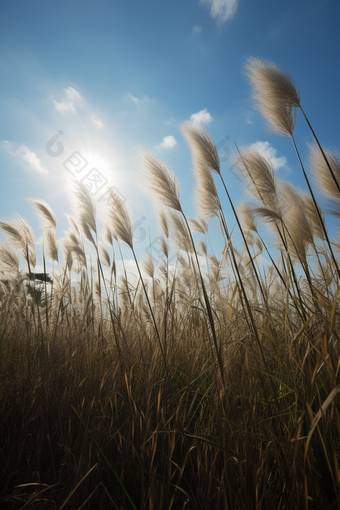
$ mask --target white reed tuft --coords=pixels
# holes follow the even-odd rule
[[[133,240],[131,220],[129,213],[122,199],[115,193],[111,193],[111,206],[107,210],[107,225],[110,230],[113,237],[120,239],[126,244],[133,250]]]
[[[30,202],[36,210],[41,223],[42,224],[44,245],[46,249],[47,255],[52,261],[58,261],[58,247],[56,233],[56,228],[57,220],[55,215],[53,211],[49,205],[45,201],[38,199],[29,199]]]
[[[325,221],[324,215],[318,203],[315,204],[309,193],[305,192],[300,193],[306,213],[307,218],[309,222],[313,233],[313,237],[321,239],[325,239],[324,227]],[[323,222],[323,225],[320,219],[320,215]]]
[[[142,262],[143,268],[147,276],[153,279],[155,274],[155,268],[153,260],[149,252],[145,260]]]
[[[59,262],[58,261],[58,247],[56,233],[55,229],[49,228],[45,230],[44,235],[44,240],[47,256],[53,261]]]
[[[195,200],[200,217],[204,220],[217,216],[221,209],[220,203],[212,173],[213,172],[220,174],[220,166],[219,159],[216,147],[210,136],[204,129],[186,121],[180,128],[183,135],[186,139],[192,154],[193,168],[197,184]]]
[[[235,162],[237,166],[241,171],[243,176],[247,181],[247,189],[255,199],[260,200],[264,206],[273,210],[279,214],[279,204],[277,192],[277,182],[275,170],[272,163],[264,157],[253,147],[241,148],[239,156],[235,157]]]
[[[200,239],[198,240],[198,244],[199,250],[204,254],[202,255],[207,256],[208,252],[207,247],[205,242]]]
[[[273,63],[257,58],[249,57],[245,66],[246,73],[253,87],[253,96],[256,102],[256,107],[264,116],[271,130],[279,134],[286,136],[292,136],[295,124],[295,107],[300,107],[300,97],[293,80],[290,75],[279,70]]]
[[[282,196],[284,211],[283,221],[288,231],[287,241],[291,252],[304,262],[307,263],[307,256],[308,246],[314,243],[312,229],[305,213],[304,203],[299,192],[292,184],[282,182],[280,185],[280,193]]]
[[[249,204],[245,202],[242,202],[241,206],[239,208],[238,215],[241,222],[242,223],[243,223],[247,230],[255,232],[257,232],[257,228],[255,224],[255,221],[253,211]]]
[[[48,203],[43,200],[39,199],[29,199],[29,201],[37,211],[42,224],[43,228],[56,228],[57,220],[55,214],[51,208]]]
[[[193,248],[188,230],[185,222],[182,216],[176,212],[172,212],[170,216],[170,221],[172,238],[178,248],[188,253],[193,253]]]
[[[16,275],[19,273],[19,259],[18,255],[16,251],[12,249],[10,245],[6,243],[0,244],[0,269],[4,270],[6,277],[8,273]]]
[[[330,172],[327,164],[319,148],[315,144],[309,146],[309,162],[316,181],[324,194],[333,198],[333,199],[340,200],[340,192]],[[334,151],[324,150],[328,161],[331,167],[336,180],[340,186],[340,156]]]
[[[180,129],[190,148],[192,153],[193,163],[196,166],[204,165],[208,170],[220,174],[220,162],[216,146],[210,135],[203,127],[188,121],[180,125]]]
[[[7,236],[13,245],[21,250],[23,255],[29,266],[35,267],[36,263],[35,240],[34,234],[32,229],[26,220],[18,215],[15,220],[0,221],[0,227]]]
[[[192,231],[206,235],[208,230],[208,225],[206,221],[200,218],[197,219],[187,218]]]
[[[180,191],[177,179],[164,162],[155,154],[149,151],[141,151],[139,153],[143,168],[142,176],[145,185],[148,190],[151,191],[158,201],[160,205],[169,207],[174,210],[181,211],[181,207],[179,198],[180,196]]]
[[[159,211],[158,216],[159,214],[159,222],[164,234],[166,238],[169,238],[169,228],[168,221],[166,215],[164,211]]]
[[[160,250],[164,255],[167,259],[169,255],[169,248],[168,244],[162,236],[160,239]]]
[[[111,262],[109,253],[108,252],[104,246],[100,244],[99,246],[102,257],[102,262],[106,267],[110,267],[111,266]]]
[[[72,189],[71,204],[74,214],[77,219],[79,224],[83,226],[86,223],[90,229],[96,233],[97,232],[96,225],[96,211],[94,202],[92,197],[88,189],[80,182],[75,179],[72,182]],[[87,234],[83,233],[87,236]]]

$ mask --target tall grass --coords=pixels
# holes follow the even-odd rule
[[[94,201],[86,188],[74,181],[73,216],[69,216],[69,230],[61,241],[56,238],[56,216],[43,200],[32,201],[42,222],[44,245],[44,274],[34,280],[36,257],[33,231],[23,218],[0,221],[0,227],[8,241],[0,246],[0,497],[1,508],[236,509],[334,509],[340,506],[339,440],[340,436],[339,305],[338,243],[330,240],[323,211],[313,192],[318,188],[328,200],[325,211],[340,217],[340,163],[337,154],[313,144],[307,169],[296,151],[309,188],[307,193],[279,180],[271,163],[252,148],[241,147],[234,157],[251,195],[238,211],[221,172],[217,149],[209,134],[201,127],[187,123],[180,127],[191,149],[196,183],[197,219],[189,219],[182,207],[177,178],[158,157],[147,151],[140,153],[146,186],[160,207],[159,220],[163,233],[160,244],[163,255],[157,267],[150,256],[140,264],[135,253],[129,210],[115,195],[107,211],[101,244]],[[292,79],[269,62],[249,58],[246,67],[259,108],[275,132],[293,138],[297,108],[301,109],[300,97]],[[213,177],[220,178],[242,238],[241,251],[235,244]],[[115,255],[122,241],[129,247],[136,264],[136,279],[130,281],[126,270],[118,274]],[[217,216],[225,249],[218,259],[209,241],[208,220]],[[269,229],[275,244],[270,250],[262,239],[263,223]],[[46,274],[46,259],[53,263],[52,283]],[[169,261],[170,248],[177,253],[177,261]],[[309,179],[308,168],[316,175],[316,181]],[[261,264],[262,252],[271,263]],[[20,268],[20,254],[25,260],[25,267]]]

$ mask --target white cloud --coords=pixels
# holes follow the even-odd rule
[[[64,90],[66,96],[69,101],[77,102],[81,100],[81,96],[77,90],[76,90],[72,87],[67,87],[69,88],[65,89]]]
[[[252,124],[253,122],[248,116],[246,119],[247,124]]]
[[[93,116],[92,114],[91,119],[98,129],[99,128],[103,126],[103,124],[102,120],[97,117],[94,114]]]
[[[287,164],[287,160],[285,156],[280,157],[276,157],[277,151],[274,147],[272,147],[268,141],[264,142],[257,142],[251,145],[251,147],[255,148],[262,156],[271,161],[276,171],[277,170],[281,168],[286,167],[288,168]]]
[[[160,148],[169,149],[174,147],[177,143],[176,138],[175,140],[174,136],[171,135],[169,136],[164,137],[162,143],[156,146],[156,148]]]
[[[213,19],[217,18],[219,24],[223,24],[229,19],[230,19],[235,15],[238,5],[239,0],[200,0],[200,4],[208,4],[210,7],[210,13]]]
[[[53,98],[53,102],[56,110],[60,111],[61,113],[65,113],[69,111],[75,113],[76,111],[72,102],[68,102],[64,101],[62,102],[58,102],[54,99]]]
[[[193,29],[192,29],[194,33],[200,33],[201,31],[201,27],[199,26],[194,26]]]
[[[65,100],[61,102],[59,102],[54,99],[53,100],[54,105],[56,110],[60,111],[61,113],[65,113],[70,112],[75,113],[76,111],[75,107],[75,103],[80,103],[82,99],[81,96],[77,90],[76,91],[73,87],[69,87],[65,89],[64,90]]]
[[[140,99],[136,97],[129,93],[126,94],[126,95],[128,99],[134,103],[139,106],[148,102],[150,99],[149,97],[145,95],[143,99]]]
[[[207,108],[204,108],[204,109],[198,112],[199,113],[192,114],[190,118],[193,123],[202,124],[209,124],[213,119],[209,112],[208,112]]]
[[[20,160],[24,162],[33,170],[40,173],[48,173],[46,169],[40,160],[33,151],[30,151],[27,146],[23,144],[16,149],[14,147],[15,143],[7,141],[3,141],[1,145],[8,153],[16,159],[20,161]]]

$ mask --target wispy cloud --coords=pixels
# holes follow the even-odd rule
[[[15,143],[7,141],[2,141],[1,145],[6,151],[20,163],[24,163],[29,166],[29,168],[37,172],[42,173],[48,173],[47,170],[39,159],[34,152],[29,150],[27,146],[23,144],[17,148],[15,148]]]
[[[145,96],[141,99],[138,98],[134,96],[130,93],[127,93],[126,96],[130,101],[134,103],[138,106],[139,106],[146,103],[150,101],[150,99],[148,96],[144,95]]]
[[[204,108],[204,109],[198,112],[191,115],[190,119],[193,123],[202,124],[207,124],[211,123],[213,119],[209,112],[208,112],[207,108]]]
[[[174,136],[171,135],[169,136],[164,137],[162,143],[157,145],[156,146],[157,149],[161,148],[166,149],[170,149],[177,145],[177,142]]]
[[[177,123],[177,122],[175,118],[173,117],[172,116],[169,120],[163,121],[166,123],[164,124],[173,125]]]
[[[194,34],[195,33],[197,34],[201,32],[201,27],[199,26],[194,26],[192,30]]]
[[[103,126],[103,124],[102,120],[94,115],[92,115],[91,118],[92,122],[94,123],[97,128],[99,128]]]
[[[288,169],[287,160],[284,156],[280,157],[276,157],[277,151],[274,147],[272,147],[268,141],[262,142],[259,141],[251,145],[251,147],[255,148],[262,156],[271,161],[276,171],[277,170],[284,167]]]
[[[57,110],[62,113],[65,113],[70,112],[75,113],[76,111],[75,104],[80,103],[82,99],[80,93],[72,87],[67,87],[69,88],[64,89],[64,100],[60,102],[59,102],[54,99],[53,100],[54,105],[56,110]]]
[[[200,4],[206,4],[210,6],[210,13],[213,19],[217,19],[218,23],[221,24],[225,23],[228,20],[232,18],[235,14],[238,6],[239,0],[200,0]]]

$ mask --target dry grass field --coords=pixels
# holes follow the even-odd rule
[[[339,245],[329,237],[324,213],[340,216],[340,160],[336,153],[322,149],[310,125],[314,142],[309,147],[309,159],[302,162],[294,138],[295,115],[298,110],[309,124],[293,80],[270,63],[248,58],[246,69],[257,105],[272,131],[292,139],[306,183],[307,192],[279,180],[271,163],[252,147],[235,149],[234,161],[248,190],[248,200],[236,211],[227,183],[223,180],[216,145],[204,129],[188,122],[180,127],[191,151],[196,181],[195,198],[199,214],[195,220],[187,218],[182,208],[176,177],[156,155],[147,151],[140,153],[146,187],[159,205],[163,260],[156,268],[152,257],[140,262],[135,253],[129,210],[116,195],[107,210],[104,235],[99,230],[94,203],[88,189],[75,180],[73,194],[74,215],[69,217],[69,229],[62,240],[56,239],[56,216],[43,200],[32,200],[43,225],[44,259],[36,261],[34,233],[24,218],[0,221],[1,232],[7,240],[0,248],[0,507],[18,509],[82,509],[99,508],[165,510],[229,510],[338,509],[340,504],[339,442],[340,438],[339,311]],[[234,215],[232,223],[243,239],[241,247],[235,247],[214,181],[220,180]],[[129,281],[127,272],[117,272],[115,254],[119,255],[121,242],[128,246],[136,263],[136,279]],[[220,259],[214,255],[209,241],[208,220],[217,217],[225,247]],[[269,231],[276,248],[270,248],[262,241],[263,223]],[[325,194],[325,211],[318,205],[314,192]],[[45,265],[45,272],[34,280],[35,264]],[[169,262],[170,246],[178,258]],[[47,260],[55,269],[46,276]],[[264,265],[261,254],[271,263]]]

